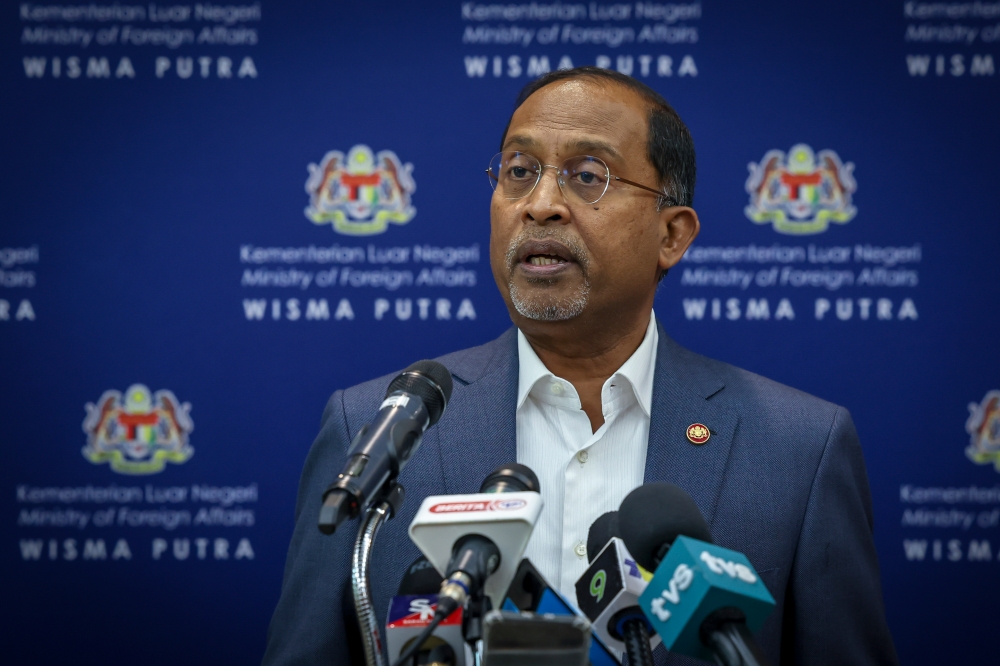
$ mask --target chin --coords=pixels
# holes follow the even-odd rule
[[[516,312],[525,318],[536,321],[547,321],[551,322],[571,320],[581,315],[587,305],[589,293],[589,284],[577,290],[576,293],[561,297],[546,293],[537,293],[537,289],[521,289],[512,282],[509,286],[510,302]]]

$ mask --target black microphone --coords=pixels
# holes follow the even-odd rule
[[[426,557],[421,555],[410,565],[400,583],[397,595],[411,595],[436,594],[439,590],[443,581],[442,577]]]
[[[612,538],[620,537],[618,511],[611,511],[603,514],[596,519],[589,529],[586,543],[588,562],[593,562],[594,560]]]
[[[746,557],[740,553],[714,545],[709,527],[693,499],[678,486],[667,483],[650,483],[635,489],[623,500],[619,512],[619,527],[623,541],[640,566],[655,573],[639,600],[640,606],[670,652],[702,659],[713,659],[723,666],[762,666],[766,663],[749,627],[758,630],[776,603]]]
[[[378,412],[372,422],[362,428],[352,442],[346,462],[337,478],[325,491],[319,519],[319,530],[325,534],[332,534],[340,524],[361,514],[387,491],[389,486],[419,447],[423,433],[440,419],[451,396],[453,385],[451,374],[442,364],[429,360],[416,362],[391,381]]]
[[[656,482],[642,485],[635,489],[623,500],[618,513],[618,529],[629,551],[640,566],[649,571],[654,571],[678,536],[685,536],[709,543],[713,542],[710,529],[699,509],[689,494],[678,486],[664,482]]]

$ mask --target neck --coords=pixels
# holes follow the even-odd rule
[[[643,341],[650,319],[651,307],[636,312],[632,317],[617,317],[614,326],[608,327],[608,319],[589,322],[580,318],[563,322],[544,322],[530,321],[518,322],[519,327],[546,368],[555,375],[569,381],[579,394],[583,409],[587,414],[595,432],[604,422],[601,394],[604,383],[633,355]]]

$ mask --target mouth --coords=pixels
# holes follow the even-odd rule
[[[524,272],[530,276],[540,277],[542,276],[549,277],[568,269],[572,265],[577,263],[572,252],[564,245],[556,241],[547,239],[548,240],[531,240],[524,243],[519,247],[516,257],[516,264]]]
[[[526,262],[533,266],[547,266],[556,264],[565,263],[565,260],[559,257],[548,255],[532,255],[527,258]]]

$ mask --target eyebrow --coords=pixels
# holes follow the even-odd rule
[[[573,147],[590,152],[603,152],[614,158],[621,159],[621,155],[612,145],[602,141],[592,140],[581,140],[572,143]]]
[[[583,139],[568,143],[568,146],[581,151],[587,154],[596,152],[600,153],[604,153],[619,160],[622,159],[621,153],[610,144],[599,140]],[[514,135],[507,138],[504,144],[504,150],[509,149],[511,145],[517,145],[529,148],[537,148],[541,146],[540,142],[530,136],[520,135]]]
[[[503,147],[506,151],[512,144],[516,144],[527,147],[536,147],[540,146],[539,142],[529,136],[521,135],[508,136]]]

